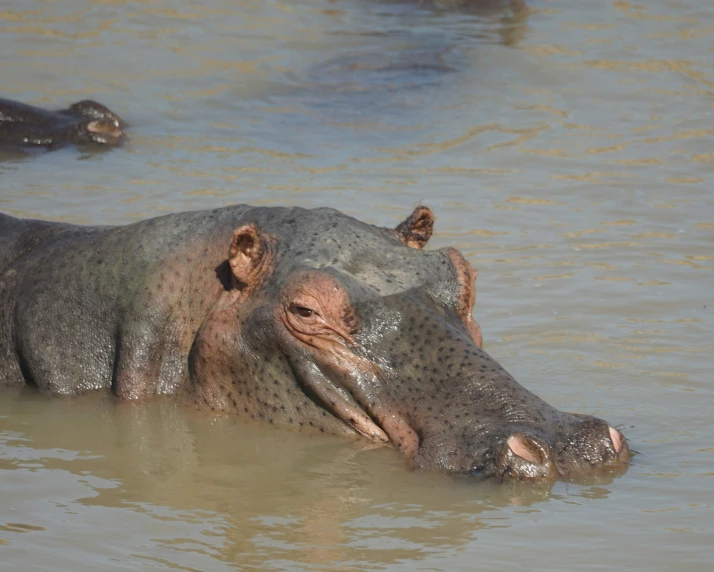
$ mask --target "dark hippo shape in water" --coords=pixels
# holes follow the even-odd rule
[[[498,41],[507,46],[514,46],[520,42],[527,33],[529,16],[533,13],[526,0],[367,0],[374,7],[370,9],[381,17],[396,16],[404,22],[411,22],[415,15],[431,16],[430,20],[445,28],[457,30],[459,34],[459,44],[470,39],[479,38],[488,42]],[[419,19],[413,24],[417,28],[424,24],[425,19]],[[355,0],[346,0],[347,3]]]
[[[358,434],[377,442],[392,443],[415,467],[504,478],[575,478],[625,466],[631,454],[622,433],[596,417],[559,412],[520,385],[481,348],[481,332],[472,317],[475,271],[455,248],[422,251],[432,232],[434,214],[422,206],[394,229],[374,227],[330,209],[232,207],[174,214],[119,227],[88,227],[0,216],[0,380],[7,384],[29,384],[49,393],[68,394],[104,389],[123,399],[137,399],[155,394],[177,394],[199,406],[278,424],[305,427],[338,434]]]
[[[110,147],[120,145],[125,138],[123,122],[119,117],[103,105],[88,99],[72,104],[66,110],[50,111],[11,100],[0,99],[0,146],[9,147],[43,147],[49,149],[55,149],[68,144],[105,146]]]
[[[372,94],[404,90],[414,90],[440,84],[447,75],[455,73],[468,65],[444,46],[421,47],[417,48],[406,42],[398,49],[393,49],[387,52],[374,49],[368,50],[350,50],[349,54],[340,55],[311,68],[308,73],[308,85],[330,92],[346,93],[353,92],[368,92]]]
[[[303,113],[313,117],[319,111],[319,121],[334,125],[344,123],[362,125],[366,122],[383,121],[412,127],[424,118],[425,108],[441,88],[450,80],[452,89],[459,80],[459,73],[468,68],[469,61],[460,50],[454,49],[442,38],[411,38],[400,34],[357,34],[351,39],[359,43],[333,48],[330,58],[304,67],[299,66],[284,75],[284,83],[271,95],[299,100],[299,106],[307,109]]]
[[[412,4],[427,8],[442,10],[456,10],[484,15],[497,15],[526,10],[526,2],[523,0],[373,0],[376,4],[391,5],[401,5]]]

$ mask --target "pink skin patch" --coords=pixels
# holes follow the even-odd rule
[[[623,444],[622,437],[619,431],[618,431],[612,427],[609,427],[609,431],[612,442],[616,453],[618,453],[622,450]]]
[[[531,448],[527,446],[522,436],[514,435],[507,440],[507,445],[514,454],[530,462],[538,465],[542,464],[542,461],[536,453]]]
[[[110,135],[115,137],[119,137],[122,133],[121,129],[112,123],[107,121],[93,121],[87,124],[87,130],[91,132]]]

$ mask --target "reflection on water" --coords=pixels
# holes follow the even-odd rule
[[[45,485],[56,491],[48,504],[40,495],[32,512],[10,501],[5,510],[17,511],[31,523],[7,522],[0,529],[13,546],[19,542],[12,533],[38,532],[46,539],[57,533],[58,522],[74,514],[87,518],[99,508],[108,510],[101,534],[112,537],[121,551],[152,534],[152,540],[138,556],[180,562],[184,552],[189,552],[198,570],[211,566],[211,559],[259,565],[268,550],[271,558],[333,566],[348,562],[368,566],[396,563],[403,559],[421,559],[421,554],[466,546],[478,530],[508,526],[506,519],[511,511],[537,510],[538,502],[566,498],[549,484],[495,483],[406,470],[394,450],[322,435],[308,436],[242,422],[227,416],[207,416],[166,399],[138,405],[118,405],[108,396],[91,395],[73,399],[43,398],[24,390],[19,396],[5,390],[0,411],[3,418],[1,471],[9,477],[3,486],[10,497]],[[608,498],[611,481],[603,480],[577,488],[584,499]],[[182,536],[164,540],[161,535],[176,535],[183,528]],[[128,511],[133,514],[113,516],[117,511]],[[133,523],[127,532],[123,528],[128,521]]]
[[[392,226],[425,201],[438,215],[432,247],[458,246],[479,270],[477,312],[488,350],[522,383],[561,409],[594,414],[627,426],[632,448],[641,452],[626,475],[611,482],[557,483],[552,487],[502,486],[408,471],[394,452],[336,438],[281,432],[176,407],[170,399],[139,405],[115,404],[111,398],[49,399],[29,391],[0,394],[0,552],[9,569],[83,570],[148,568],[389,569],[523,569],[572,570],[575,566],[634,570],[709,569],[712,558],[711,354],[714,349],[712,154],[712,49],[714,6],[691,0],[650,2],[541,0],[479,3],[358,0],[218,0],[136,3],[103,0],[29,1],[0,7],[1,96],[55,109],[88,96],[103,102],[128,121],[127,146],[103,154],[68,148],[52,153],[0,153],[0,210],[11,214],[91,223],[121,223],[156,214],[235,203],[332,206],[370,222]]]

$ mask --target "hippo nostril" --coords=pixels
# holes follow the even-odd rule
[[[610,436],[615,452],[618,453],[622,450],[623,444],[623,438],[619,431],[610,426],[609,427],[609,432]]]
[[[523,435],[512,435],[507,441],[508,448],[516,455],[534,464],[541,465],[545,463],[547,459],[547,455],[542,446],[528,437]]]

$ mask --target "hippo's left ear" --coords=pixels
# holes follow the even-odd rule
[[[251,289],[257,287],[272,268],[272,262],[274,255],[274,248],[275,240],[272,235],[261,232],[255,224],[247,224],[234,231],[230,248],[228,261],[232,272],[242,289]]]
[[[418,206],[408,218],[398,225],[395,229],[401,241],[408,246],[413,248],[422,249],[427,243],[433,232],[434,220],[435,218],[433,212],[428,207],[422,206]]]

